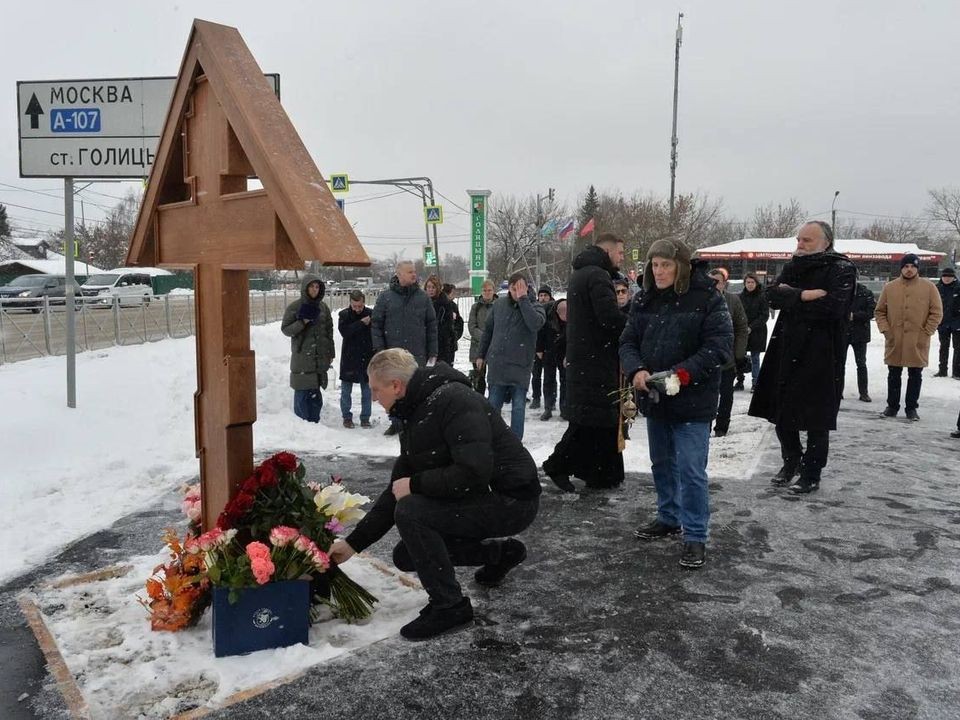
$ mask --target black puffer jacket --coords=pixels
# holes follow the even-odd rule
[[[620,358],[625,374],[631,382],[635,373],[642,369],[652,373],[683,368],[690,374],[690,383],[673,396],[661,395],[657,403],[649,403],[646,395],[641,396],[641,409],[647,416],[673,423],[684,422],[707,422],[716,416],[719,398],[721,368],[733,359],[734,334],[731,316],[723,296],[716,290],[714,282],[704,272],[705,265],[695,260],[692,265],[689,289],[679,296],[673,287],[641,291],[633,300],[629,320],[620,340]]]
[[[960,280],[954,280],[951,284],[946,284],[941,280],[936,283],[938,291],[940,295],[943,308],[943,317],[939,326],[940,330],[960,331]]]
[[[566,414],[571,422],[594,427],[616,427],[619,420],[619,407],[615,394],[619,386],[618,341],[627,319],[618,306],[612,280],[616,273],[608,255],[600,246],[590,246],[578,255],[573,263],[574,270],[568,283],[567,302],[568,312],[566,354],[568,365],[566,376]]]
[[[341,350],[340,377],[342,381],[368,383],[367,368],[373,353],[372,346],[371,324],[362,322],[363,318],[371,317],[372,313],[371,309],[365,306],[360,313],[356,313],[348,306],[339,312],[338,319],[338,329],[343,338]]]
[[[849,313],[857,278],[856,266],[845,256],[830,251],[803,256],[794,256],[785,266],[779,277],[766,291],[770,306],[779,312],[763,361],[749,409],[750,415],[767,419],[771,422],[800,430],[835,430],[848,333]],[[802,290],[825,289],[827,296],[805,303],[800,298]]]
[[[408,350],[417,360],[423,366],[429,358],[438,356],[438,341],[436,315],[429,297],[416,283],[405,287],[400,285],[398,277],[393,276],[388,290],[380,294],[374,307],[372,318],[372,339],[374,353],[384,349],[401,348]]]
[[[753,353],[761,353],[765,351],[767,340],[767,323],[769,319],[769,305],[765,297],[763,290],[759,285],[751,293],[745,289],[739,294],[740,301],[746,313],[749,327],[749,334],[747,340],[747,351]]]
[[[861,283],[857,283],[850,309],[852,317],[849,323],[849,343],[869,343],[871,338],[870,324],[873,320],[876,304],[876,299],[872,291]]]
[[[544,365],[561,367],[565,356],[566,346],[566,322],[561,320],[556,310],[557,304],[566,301],[562,299],[558,301],[549,302],[544,305],[545,317],[545,322],[538,333],[536,351],[543,354],[542,361]]]
[[[456,512],[456,500],[480,493],[494,492],[520,500],[533,500],[541,493],[536,464],[529,453],[483,396],[473,391],[468,379],[461,373],[441,362],[433,367],[417,370],[407,387],[406,395],[393,406],[392,412],[401,422],[401,453],[394,465],[389,484],[368,513],[346,539],[354,550],[361,551],[380,539],[393,526],[396,501],[392,493],[392,482],[403,477],[411,477],[411,492],[450,501],[450,512]]]
[[[455,330],[455,323],[459,316],[458,307],[445,295],[441,293],[436,297],[432,299],[433,306],[436,317],[437,327],[438,349],[437,358],[449,364],[453,364],[458,345]]]

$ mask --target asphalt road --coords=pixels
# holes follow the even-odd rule
[[[936,720],[960,716],[960,507],[956,466],[960,443],[947,436],[955,409],[930,406],[920,424],[877,420],[877,407],[845,403],[820,492],[800,498],[772,488],[767,481],[780,465],[772,432],[755,477],[712,477],[712,518],[707,567],[695,573],[678,568],[678,542],[640,543],[631,531],[652,514],[654,494],[649,473],[629,471],[622,489],[563,497],[547,482],[537,522],[524,534],[530,557],[499,590],[474,587],[468,570],[460,578],[478,613],[473,628],[423,644],[392,638],[308,671],[293,682],[212,715],[224,719],[307,717],[339,718],[576,719],[649,718]],[[179,519],[173,488],[163,502],[69,547],[43,567],[0,588],[0,718],[62,717],[62,708],[13,600],[19,592],[62,573],[95,569],[158,548],[161,528]],[[310,467],[336,469],[358,490],[374,495],[384,487],[390,460],[341,456],[304,458]],[[392,535],[371,550],[388,561]]]

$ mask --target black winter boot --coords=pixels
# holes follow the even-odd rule
[[[474,578],[477,583],[486,587],[494,587],[499,586],[510,571],[524,561],[527,555],[526,547],[522,542],[514,538],[503,540],[488,541],[488,544],[499,544],[499,558],[495,563],[485,564],[475,572]]]
[[[784,464],[775,476],[771,480],[771,484],[778,487],[782,487],[790,484],[799,473],[799,469],[800,463],[799,459],[791,459],[784,460]]]
[[[464,597],[458,604],[450,608],[438,609],[431,603],[423,610],[417,618],[401,628],[400,633],[405,639],[416,641],[429,639],[445,633],[466,627],[473,624],[473,610],[469,598]]]

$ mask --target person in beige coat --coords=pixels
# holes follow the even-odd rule
[[[905,254],[901,260],[900,276],[885,285],[876,306],[875,317],[878,328],[885,338],[885,363],[888,367],[888,383],[887,406],[882,415],[886,417],[896,417],[900,407],[902,369],[909,369],[905,401],[906,418],[913,421],[920,420],[917,411],[922,379],[922,368],[927,367],[931,336],[936,332],[943,314],[940,296],[935,284],[919,276],[919,260],[915,254]]]

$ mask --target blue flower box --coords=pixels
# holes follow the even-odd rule
[[[244,654],[265,649],[283,647],[308,642],[310,591],[310,580],[293,580],[270,583],[237,591],[237,599],[232,605],[229,601],[230,589],[215,587],[213,591],[213,637],[214,653],[216,657]]]

